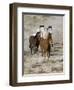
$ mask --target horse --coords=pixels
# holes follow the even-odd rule
[[[29,47],[31,51],[31,53],[32,55],[34,51],[35,54],[38,50],[40,41],[39,40],[40,36],[40,32],[37,32],[35,36],[33,36],[33,35],[29,37]]]
[[[42,54],[42,56],[45,56],[50,57],[50,55],[51,43],[53,42],[51,33],[50,33],[46,30],[45,30],[41,32],[40,42],[40,46]]]

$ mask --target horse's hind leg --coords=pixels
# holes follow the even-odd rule
[[[49,43],[48,50],[48,57],[50,57],[50,55],[51,47]]]

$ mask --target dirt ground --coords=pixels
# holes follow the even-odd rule
[[[63,49],[61,44],[55,44],[54,47],[51,48],[51,50],[50,57],[48,58],[41,56],[41,52],[39,51],[35,54],[31,55],[30,51],[25,51],[24,54],[24,74],[27,74],[25,75],[30,74],[34,74],[49,73],[62,73],[63,71]]]

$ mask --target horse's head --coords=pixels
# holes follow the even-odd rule
[[[36,35],[36,37],[40,42],[41,32],[37,32]]]
[[[48,26],[47,31],[52,34],[52,26]]]

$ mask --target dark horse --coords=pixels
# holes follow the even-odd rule
[[[35,36],[30,36],[29,39],[29,47],[31,51],[31,54],[36,53],[38,50],[40,42],[39,37],[40,39],[40,32],[37,32]]]

